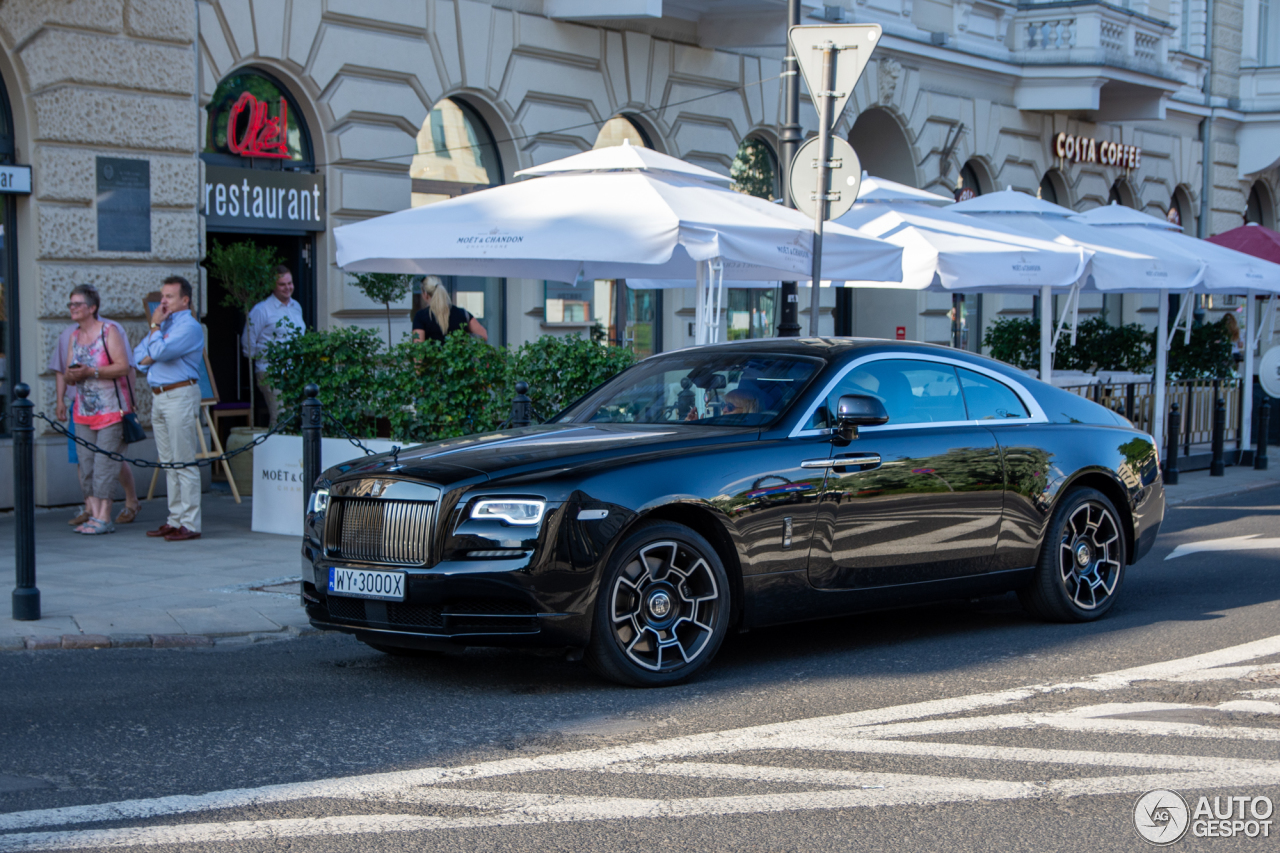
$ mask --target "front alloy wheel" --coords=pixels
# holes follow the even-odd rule
[[[638,686],[659,686],[682,682],[709,663],[725,635],[729,616],[729,593],[727,579],[719,557],[707,541],[689,528],[668,521],[644,525],[620,544],[602,580],[588,661],[598,673],[613,680]]]
[[[1115,507],[1107,497],[1094,489],[1079,488],[1064,496],[1053,515],[1032,584],[1018,594],[1025,609],[1044,619],[1063,622],[1083,622],[1098,619],[1113,607],[1123,581],[1126,550],[1125,534]]]

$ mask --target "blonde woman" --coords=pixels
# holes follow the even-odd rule
[[[487,331],[469,311],[452,304],[446,288],[438,276],[430,275],[423,278],[421,292],[424,307],[414,316],[413,329],[414,340],[420,342],[431,340],[443,342],[447,334],[462,329],[487,342]]]

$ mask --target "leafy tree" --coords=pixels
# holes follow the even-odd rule
[[[275,288],[276,278],[275,269],[282,261],[274,248],[258,245],[250,241],[243,241],[224,245],[215,240],[209,250],[204,263],[211,277],[220,282],[226,292],[222,300],[222,305],[239,309],[246,317],[254,305],[267,298]]]
[[[982,345],[992,357],[1024,370],[1039,367],[1039,321],[1020,318],[1007,318],[998,319],[988,326],[982,341]]]
[[[747,139],[742,142],[731,166],[730,175],[734,182],[731,187],[738,192],[772,201],[774,200],[775,178],[775,169],[772,157],[766,144],[757,139]]]
[[[393,346],[391,326],[391,303],[398,302],[410,293],[414,282],[411,276],[400,274],[376,273],[356,273],[352,284],[371,300],[383,304],[386,310],[388,333],[388,347]]]
[[[1184,343],[1185,332],[1171,333],[1171,346],[1168,356],[1168,370],[1170,378],[1187,379],[1208,379],[1232,377],[1236,366],[1233,359],[1230,337],[1225,316],[1216,323],[1206,324],[1192,328],[1189,344]]]

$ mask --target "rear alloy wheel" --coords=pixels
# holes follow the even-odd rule
[[[670,522],[646,523],[620,543],[603,576],[596,603],[592,637],[586,658],[590,666],[605,678],[635,686],[666,686],[684,681],[708,665],[725,636],[730,615],[730,595],[727,577],[719,556],[704,538],[685,526]]]
[[[1083,622],[1098,619],[1112,608],[1122,584],[1125,567],[1125,537],[1116,508],[1106,496],[1094,489],[1078,489],[1066,495],[1055,512],[1043,547],[1034,582],[1018,596],[1029,611],[1048,620],[1064,622]]]

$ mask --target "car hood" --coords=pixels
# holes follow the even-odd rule
[[[396,454],[382,454],[359,461],[341,477],[392,474],[404,478],[420,479],[446,486],[480,475],[492,477],[552,468],[562,469],[569,463],[580,464],[606,458],[614,462],[660,449],[697,445],[729,439],[755,438],[759,428],[729,427],[697,427],[621,424],[566,424],[532,426],[433,442],[405,449]]]

